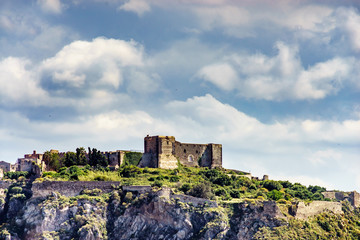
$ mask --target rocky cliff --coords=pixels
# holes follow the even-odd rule
[[[147,186],[120,186],[111,182],[61,182],[46,182],[42,183],[18,182],[3,185],[0,191],[0,219],[2,223],[0,230],[0,239],[126,239],[252,239],[261,229],[274,229],[288,224],[289,212],[282,213],[276,203],[272,201],[246,201],[239,203],[229,203],[223,206],[213,201],[177,194],[173,194],[169,188],[158,189]],[[320,204],[323,211],[332,210],[323,206],[326,202],[306,205],[299,203],[297,209],[302,218],[316,214],[314,208]],[[331,203],[331,206],[341,213],[340,204]],[[66,185],[72,186],[66,189]]]
[[[284,217],[277,206],[275,202],[241,203],[231,204],[225,208],[205,199],[191,199],[177,195],[172,195],[169,189],[158,190],[147,187],[145,191],[140,188],[124,188],[114,186],[114,190],[103,192],[100,188],[85,189],[75,196],[65,196],[55,191],[45,196],[38,193],[28,194],[31,189],[41,191],[40,186],[34,186],[24,183],[17,183],[10,186],[2,195],[3,203],[0,207],[2,224],[0,235],[1,239],[156,239],[250,239],[262,227],[274,228],[283,224],[280,219]]]

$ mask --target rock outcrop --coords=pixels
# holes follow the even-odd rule
[[[271,229],[286,224],[286,218],[281,212],[277,204],[272,201],[253,201],[228,204],[225,208],[213,201],[181,195],[174,195],[169,188],[160,189],[153,189],[149,186],[126,186],[122,187],[105,183],[87,183],[90,188],[79,191],[81,183],[77,182],[68,190],[63,190],[64,183],[27,184],[10,186],[6,196],[6,191],[0,192],[4,203],[0,206],[2,221],[2,225],[0,229],[0,239],[10,238],[11,233],[11,239],[81,239],[87,240],[106,239],[172,239],[176,240],[185,239],[251,239],[260,228],[267,227]],[[314,202],[308,205],[298,204],[296,216],[298,217],[316,214],[320,203]],[[340,205],[336,203],[326,203],[327,209],[337,213]],[[62,190],[62,194],[56,191],[50,192],[56,188]],[[42,191],[42,186],[46,191],[41,193],[36,191]],[[26,192],[31,188],[33,193]]]

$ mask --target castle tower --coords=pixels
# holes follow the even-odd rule
[[[174,136],[146,136],[144,139],[144,153],[141,161],[139,165],[141,167],[149,167],[156,168],[173,169],[178,167],[178,162],[186,166],[196,167],[197,166],[213,168],[216,167],[222,167],[222,144],[201,144],[183,143],[176,141]]]

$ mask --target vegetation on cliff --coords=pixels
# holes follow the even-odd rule
[[[233,201],[237,199],[245,199],[272,200],[279,201],[284,203],[293,201],[294,199],[307,200],[325,200],[321,192],[326,191],[325,187],[311,186],[307,187],[298,183],[291,183],[287,181],[261,180],[248,178],[241,172],[236,172],[232,170],[222,169],[195,168],[179,166],[178,168],[173,170],[145,168],[139,168],[133,165],[124,165],[116,171],[111,171],[107,168],[93,168],[88,165],[83,167],[73,166],[60,168],[58,172],[52,171],[48,172],[44,172],[42,177],[36,180],[38,181],[120,181],[124,185],[148,185],[160,187],[164,186],[171,187],[175,191],[197,197],[225,201]]]

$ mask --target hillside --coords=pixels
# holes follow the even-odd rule
[[[281,181],[249,179],[241,172],[223,169],[192,168],[180,166],[172,170],[146,168],[142,169],[128,164],[117,171],[110,171],[106,168],[95,170],[89,167],[79,167],[75,166],[60,169],[59,172],[44,172],[42,177],[32,180],[26,179],[26,173],[8,173],[6,177],[14,179],[1,182],[2,195],[0,208],[1,214],[1,240],[11,235],[11,239],[191,239],[341,239],[360,239],[360,214],[358,209],[351,206],[349,202],[332,202],[321,194],[327,189],[317,186],[306,187],[300,184]]]

